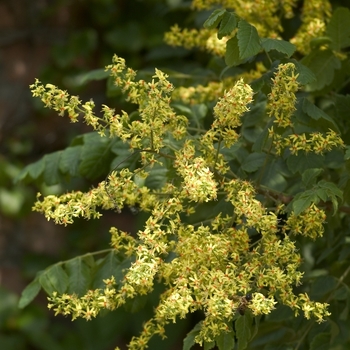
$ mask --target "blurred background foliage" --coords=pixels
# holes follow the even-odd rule
[[[143,74],[153,74],[154,67],[172,72],[179,85],[188,85],[201,81],[225,68],[223,60],[210,57],[201,51],[169,47],[163,43],[163,34],[176,22],[181,27],[200,27],[210,12],[193,13],[190,8],[190,1],[180,0],[33,0],[1,0],[0,5],[0,46],[1,50],[0,85],[0,292],[0,349],[12,350],[31,349],[86,349],[97,350],[112,349],[118,345],[124,348],[127,341],[141,329],[142,322],[150,318],[160,290],[147,297],[137,299],[118,312],[108,313],[89,322],[78,320],[72,323],[69,318],[55,317],[47,310],[45,295],[41,293],[34,303],[19,311],[17,305],[19,296],[23,288],[34,278],[36,273],[51,264],[91,251],[105,249],[109,243],[108,229],[112,225],[124,230],[135,232],[143,222],[143,217],[125,210],[121,215],[106,212],[102,221],[79,221],[67,228],[57,227],[40,215],[30,211],[38,190],[44,194],[55,193],[74,188],[83,190],[92,186],[99,180],[75,179],[58,186],[47,186],[41,183],[26,185],[12,183],[15,177],[24,166],[41,158],[44,154],[65,148],[76,135],[91,131],[83,123],[72,124],[42,107],[40,101],[31,97],[28,86],[37,77],[45,83],[49,82],[80,96],[82,100],[93,99],[97,105],[106,104],[119,110],[131,108],[119,98],[118,90],[109,87],[102,68],[110,62],[114,53],[126,59],[127,64]],[[340,247],[331,243],[327,252],[318,255],[317,269],[307,277],[318,281],[309,295],[317,300],[325,295],[336,282],[329,276],[324,276],[323,272],[331,260],[334,275],[343,265],[336,263]],[[254,349],[290,336],[288,324],[293,316],[287,311],[269,315],[269,325],[261,328],[261,337],[252,345]],[[168,340],[153,339],[149,349],[181,349],[184,336],[198,320],[194,314],[192,320],[183,320],[169,327]],[[305,260],[305,272],[315,269],[313,253],[325,248],[325,242],[334,240],[332,230],[323,238],[313,243],[300,242]],[[349,313],[349,304],[339,292],[335,299],[339,301],[331,310],[333,314]],[[285,22],[285,39],[292,37],[301,20],[297,16]],[[343,231],[349,226],[348,218],[344,217],[335,224]],[[344,259],[350,254],[348,243],[342,249]],[[332,2],[337,6],[348,6],[347,0]],[[315,327],[315,334],[322,335],[323,325]]]

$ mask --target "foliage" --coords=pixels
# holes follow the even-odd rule
[[[113,310],[153,292],[158,283],[163,285],[153,317],[144,324],[141,334],[130,341],[130,349],[144,349],[155,334],[165,338],[167,325],[198,311],[202,319],[184,339],[184,349],[189,349],[197,342],[207,349],[269,349],[276,348],[315,349],[326,343],[329,349],[347,348],[350,338],[341,330],[349,328],[350,291],[346,279],[349,273],[349,235],[347,231],[349,207],[349,134],[347,126],[350,34],[346,24],[350,19],[350,11],[346,8],[331,9],[329,2],[317,0],[305,1],[302,10],[302,23],[292,38],[284,38],[282,18],[291,19],[298,10],[296,1],[269,1],[269,6],[261,1],[221,1],[200,29],[182,29],[176,24],[164,37],[169,44],[204,50],[215,56],[201,84],[184,83],[182,73],[166,74],[157,68],[149,81],[128,66],[123,58],[114,55],[112,63],[106,67],[112,82],[134,108],[133,112],[117,111],[103,104],[101,113],[96,113],[94,100],[85,102],[52,84],[42,84],[38,79],[31,86],[33,96],[40,97],[44,105],[76,122],[81,118],[95,131],[75,138],[66,150],[45,155],[43,159],[23,169],[17,180],[31,181],[38,180],[52,185],[73,176],[101,180],[98,185],[85,192],[79,190],[59,195],[39,196],[33,208],[58,224],[70,225],[78,218],[99,219],[103,210],[119,211],[127,207],[147,213],[143,227],[135,236],[111,226],[111,249],[86,254],[48,267],[24,290],[19,303],[21,307],[28,305],[42,288],[49,294],[49,308],[60,314],[91,320],[104,310]],[[192,2],[193,9],[211,9],[215,1]]]

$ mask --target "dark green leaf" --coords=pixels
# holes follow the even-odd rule
[[[39,281],[42,287],[43,287],[47,294],[51,295],[55,290],[61,295],[67,291],[69,279],[67,274],[64,270],[61,265],[55,264],[44,271],[39,277]]]
[[[69,278],[68,287],[68,293],[71,294],[75,293],[79,296],[85,295],[89,288],[92,278],[91,274],[92,274],[90,266],[87,265],[84,258],[80,257],[77,257],[71,260],[70,260],[65,263],[65,269],[67,273]]]
[[[32,302],[39,292],[41,288],[41,286],[38,278],[35,278],[31,283],[26,286],[26,287],[22,292],[21,296],[19,300],[18,307],[21,309],[28,305],[28,304]]]
[[[195,338],[200,332],[202,325],[202,321],[200,321],[200,322],[196,324],[194,328],[188,333],[183,342],[183,350],[187,350],[191,349],[194,344],[195,346]]]
[[[215,29],[218,25],[222,18],[226,12],[226,10],[224,9],[216,9],[203,24],[204,28],[213,29]]]
[[[310,47],[313,49],[317,49],[321,47],[322,46],[327,45],[327,46],[331,44],[332,43],[332,39],[331,38],[326,36],[321,36],[323,37],[318,37],[311,39],[310,43]]]
[[[339,119],[340,120],[349,118],[350,114],[350,95],[342,95],[336,94],[335,97],[335,106],[336,114]]]
[[[242,164],[242,169],[247,172],[254,172],[260,168],[261,168],[264,163],[266,158],[266,154],[264,153],[251,153]]]
[[[93,284],[92,288],[103,288],[104,286],[103,280],[110,278],[114,276],[117,283],[119,283],[123,278],[126,269],[129,268],[132,260],[132,258],[123,259],[119,257],[115,251],[112,251],[96,264],[94,277]]]
[[[285,176],[288,172],[288,168],[283,166],[283,162],[280,162],[276,159],[269,159],[269,162],[267,162],[265,167],[261,169],[262,177],[260,172],[257,173],[257,176],[261,176],[261,183],[271,189],[278,191],[284,191],[287,187],[287,182]]]
[[[245,315],[238,318],[235,323],[236,335],[238,342],[238,350],[242,350],[246,349],[249,342],[251,338],[252,330],[252,316],[250,312],[246,312]]]
[[[82,152],[83,146],[79,145],[80,146],[69,147],[64,150],[61,155],[59,167],[62,172],[63,173],[67,173],[72,176],[78,176],[79,174],[78,170],[79,168],[81,152]]]
[[[292,203],[292,207],[295,214],[296,215],[298,215],[306,209],[313,203],[318,203],[319,199],[315,192],[316,191],[308,190],[310,191],[305,191],[305,192],[294,197],[294,199]]]
[[[334,126],[335,124],[335,123],[333,119],[326,113],[311,102],[306,98],[302,98],[301,101],[302,106],[302,110],[312,118],[316,120],[320,119],[321,118],[325,119],[332,123]]]
[[[341,149],[333,149],[325,154],[325,164],[327,168],[332,169],[341,169],[345,165],[344,158],[344,151]]]
[[[204,344],[204,350],[210,350],[214,348],[215,347],[215,343],[214,341],[210,342],[205,341]]]
[[[124,168],[128,168],[130,169],[134,168],[131,165],[136,163],[138,161],[139,157],[139,152],[135,152],[131,154],[129,145],[121,140],[119,140],[114,142],[111,146],[111,151],[112,153],[118,155],[112,161],[110,166],[110,170],[119,170]]]
[[[317,188],[316,187],[316,191],[315,192],[318,197],[323,201],[326,201],[328,197],[327,193],[328,192],[323,189]]]
[[[343,198],[343,194],[342,190],[337,187],[334,183],[323,180],[321,180],[318,184],[319,187],[324,189],[328,191],[327,192],[329,196],[333,195],[338,197],[341,199]]]
[[[76,86],[76,87],[81,86],[92,80],[99,80],[106,79],[110,74],[109,72],[104,69],[96,69],[91,71],[74,76],[68,79],[68,81],[69,85]]]
[[[237,25],[237,20],[235,14],[232,12],[227,12],[227,10],[224,14],[224,15],[220,24],[218,34],[218,38],[221,39],[225,36],[230,35]]]
[[[245,20],[241,19],[238,24],[238,30],[237,35],[239,50],[239,58],[242,60],[254,56],[260,52],[261,48],[260,39],[256,28],[247,22]]]
[[[289,57],[294,53],[296,49],[295,45],[294,45],[287,41],[277,39],[267,38],[262,38],[261,40],[261,44],[264,50],[268,52],[272,50],[275,50],[285,54]]]
[[[287,159],[287,165],[290,171],[293,173],[299,172],[302,173],[306,170],[312,168],[322,168],[324,164],[324,157],[320,155],[309,153],[300,152],[298,155],[290,155]]]
[[[164,167],[163,165],[155,164],[150,171],[150,173],[145,182],[145,185],[149,188],[154,189],[158,189],[162,187],[166,183],[167,179],[168,167]]]
[[[59,167],[62,151],[58,151],[44,156],[45,165],[44,174],[44,180],[47,185],[54,185],[60,183],[61,177],[60,179],[60,174]]]
[[[229,66],[236,66],[242,63],[243,61],[240,57],[240,53],[238,45],[238,41],[237,36],[235,36],[227,41],[226,46],[225,63]]]
[[[220,335],[215,338],[216,344],[219,350],[233,350],[235,345],[235,343],[234,332],[232,331],[227,333],[226,332],[222,332]]]
[[[149,300],[149,295],[138,295],[131,299],[127,300],[125,304],[124,305],[125,310],[130,313],[134,313],[138,312],[144,308],[146,304]]]
[[[110,164],[113,157],[111,151],[111,147],[113,143],[113,139],[105,137],[101,137],[98,133],[91,133],[84,135],[84,145],[81,156],[82,160],[79,166],[79,170],[82,176],[85,176],[90,179],[94,179],[100,176],[104,175],[108,173],[110,169]]]
[[[310,54],[302,59],[301,63],[309,68],[315,75],[317,80],[314,82],[310,83],[310,88],[312,91],[316,90],[320,90],[326,86],[332,83],[334,76],[334,71],[342,66],[341,65],[340,60],[334,54],[331,50],[313,50]]]
[[[20,181],[24,181],[28,182],[31,181],[36,180],[40,177],[43,172],[45,167],[45,163],[43,158],[34,163],[30,164],[23,169],[16,177],[15,180],[16,182]]]
[[[323,172],[323,169],[314,168],[312,169],[307,169],[302,175],[302,180],[306,188],[308,188],[315,184],[316,181],[318,176]]]
[[[350,19],[350,9],[343,7],[338,7],[334,12],[330,21],[328,24],[326,31],[327,35],[332,39],[331,48],[337,51],[339,51],[343,48],[350,46],[350,25],[349,27]]]
[[[313,339],[310,345],[310,350],[328,350],[332,347],[330,347],[331,339],[331,334],[329,333],[318,333]]]
[[[297,61],[293,59],[290,61],[295,65],[298,76],[297,81],[302,85],[310,84],[311,83],[316,81],[317,79],[315,75],[312,71],[312,70],[298,61]]]

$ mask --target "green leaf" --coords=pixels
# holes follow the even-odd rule
[[[218,34],[218,39],[221,39],[225,36],[230,35],[237,25],[237,20],[235,14],[232,12],[227,12],[227,10],[224,14],[224,15],[220,24]]]
[[[121,140],[116,140],[111,146],[111,151],[112,153],[117,155],[117,157],[115,157],[111,163],[110,168],[111,169],[115,170],[119,170],[125,168],[129,168],[131,171],[134,167],[131,165],[135,165],[139,158],[139,152],[130,153],[130,147],[128,143],[125,143]]]
[[[76,87],[82,86],[88,82],[94,80],[102,80],[107,78],[110,74],[109,72],[104,69],[96,69],[88,72],[82,73],[67,79],[69,85]]]
[[[59,168],[62,172],[63,173],[67,173],[72,176],[74,177],[79,175],[79,167],[81,154],[83,147],[84,146],[78,145],[80,146],[69,147],[64,150],[61,155],[60,161]]]
[[[213,29],[217,28],[218,25],[221,20],[227,11],[224,9],[216,9],[209,17],[204,23],[203,26],[204,28]]]
[[[216,344],[219,350],[233,350],[235,345],[235,343],[234,332],[232,331],[227,333],[226,332],[222,332],[220,335],[215,338]]]
[[[316,120],[322,118],[330,122],[335,126],[337,126],[336,125],[333,119],[326,113],[311,102],[306,98],[302,98],[300,102],[301,102],[302,108],[303,111],[312,118]]]
[[[67,291],[69,279],[67,274],[64,270],[60,264],[55,264],[47,269],[41,274],[39,278],[39,282],[46,292],[47,294],[51,295],[55,290],[61,295]]]
[[[298,155],[290,155],[287,159],[287,165],[289,169],[292,173],[300,172],[301,174],[306,170],[312,168],[322,168],[324,164],[324,157],[321,155],[316,155],[318,154],[300,152]]]
[[[292,207],[295,214],[296,215],[298,215],[306,209],[313,203],[318,203],[319,199],[314,190],[309,190],[295,196],[292,202]]]
[[[326,201],[328,197],[327,192],[328,191],[324,191],[326,190],[320,188],[316,188],[315,192],[318,197],[323,201]]]
[[[277,39],[267,38],[261,38],[261,44],[263,49],[267,52],[274,50],[286,54],[288,58],[289,57],[296,51],[296,46],[287,41]]]
[[[326,30],[326,34],[332,39],[331,48],[337,51],[339,51],[343,48],[350,46],[350,25],[349,27],[350,19],[350,9],[343,7],[338,7],[334,12]]]
[[[236,335],[238,342],[238,350],[242,350],[246,349],[251,338],[252,330],[252,320],[253,320],[252,316],[250,312],[246,312],[245,315],[238,318],[235,323]]]
[[[41,176],[44,171],[45,167],[45,162],[43,158],[34,163],[30,164],[23,169],[22,170],[15,178],[15,182],[23,181],[28,182],[35,180],[36,180]]]
[[[183,342],[183,350],[188,350],[192,348],[195,344],[195,338],[200,332],[202,325],[202,321],[200,321],[200,322],[196,324],[192,330],[188,333]]]
[[[215,347],[215,343],[214,341],[210,342],[204,341],[204,350],[210,350],[214,348]]]
[[[302,85],[306,85],[315,82],[317,79],[314,73],[308,67],[304,65],[299,61],[292,59],[291,62],[295,65],[298,76],[297,81]]]
[[[146,179],[145,184],[148,188],[153,189],[158,189],[164,186],[167,180],[167,176],[169,167],[165,167],[164,165],[156,164],[155,164],[150,171],[149,175]],[[165,160],[164,159],[163,163],[167,161]]]
[[[336,94],[334,103],[337,117],[340,119],[338,120],[343,120],[348,118],[350,114],[350,95],[342,95]]]
[[[341,199],[343,198],[343,194],[342,190],[337,187],[334,183],[323,180],[321,180],[318,184],[319,188],[323,188],[328,191],[327,192],[329,196],[335,196],[340,198]]]
[[[227,41],[226,46],[225,62],[227,66],[236,66],[242,63],[243,61],[240,57],[240,53],[238,45],[238,41],[237,36],[235,36]]]
[[[258,171],[257,176],[261,176],[261,184],[273,190],[283,192],[287,188],[288,184],[286,180],[285,175],[290,174],[287,167],[285,167],[284,163],[276,159],[269,159],[265,166],[262,170],[262,176]]]
[[[44,172],[44,180],[46,184],[50,186],[55,184],[60,183],[61,178],[60,177],[59,167],[62,151],[58,151],[44,156],[45,167]]]
[[[321,299],[331,293],[336,287],[338,283],[338,279],[332,276],[327,275],[325,276],[320,276],[316,278],[313,282],[311,286],[310,295],[312,295],[312,298],[319,299]]]
[[[302,180],[306,188],[310,187],[315,184],[316,181],[318,176],[323,172],[323,169],[315,168],[311,168],[313,169],[307,169],[302,175]]]
[[[330,347],[331,339],[331,334],[329,333],[318,333],[312,340],[310,346],[310,350],[328,350],[332,347]]]
[[[31,283],[27,285],[25,289],[23,290],[20,298],[18,303],[18,307],[21,309],[23,308],[33,301],[34,299],[38,294],[41,288],[41,286],[38,278],[35,278]]]
[[[238,30],[237,34],[239,50],[239,58],[242,60],[254,56],[260,52],[261,48],[260,39],[256,28],[247,22],[245,20],[241,19],[238,24]]]
[[[103,288],[104,286],[103,280],[110,278],[114,276],[117,283],[121,281],[124,275],[124,270],[130,267],[131,262],[133,258],[123,259],[119,258],[116,252],[112,250],[111,252],[106,255],[103,259],[96,263],[94,278],[92,288]]]
[[[245,160],[242,164],[241,166],[243,170],[249,173],[257,171],[260,167],[261,168],[264,163],[266,158],[266,154],[264,153],[251,153]]]
[[[313,72],[316,77],[316,81],[310,84],[310,88],[312,91],[319,90],[332,83],[334,76],[334,70],[341,68],[341,62],[334,54],[331,50],[313,50],[310,54],[302,59],[301,63],[309,68]]]
[[[317,49],[321,47],[322,46],[327,45],[327,46],[331,44],[332,43],[332,39],[331,38],[326,36],[321,36],[323,37],[318,37],[311,39],[310,43],[310,47],[313,49]]]
[[[71,294],[75,293],[79,296],[85,295],[89,288],[92,277],[91,267],[86,263],[84,257],[77,257],[73,259],[66,262],[64,266],[69,278],[68,287],[68,293]]]
[[[111,151],[111,147],[114,142],[113,139],[106,137],[101,137],[97,132],[95,133],[84,134],[84,146],[81,155],[82,160],[79,166],[79,171],[81,175],[86,177],[90,179],[94,179],[100,176],[104,175],[108,173],[110,169],[110,164],[113,157]]]

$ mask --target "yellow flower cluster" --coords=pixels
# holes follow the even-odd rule
[[[170,31],[165,34],[164,39],[167,44],[171,46],[180,46],[189,49],[195,48],[197,47],[202,49],[206,49],[208,40],[210,41],[212,37],[216,33],[212,30],[204,29],[182,29],[177,25],[175,25],[170,28]],[[222,53],[222,50],[217,51]]]
[[[269,137],[273,140],[273,144],[275,148],[276,154],[280,155],[284,149],[289,149],[291,153],[296,155],[300,151],[313,152],[319,155],[338,147],[344,147],[344,143],[340,137],[335,131],[330,129],[325,135],[320,132],[314,132],[308,135],[304,133],[298,134],[291,132],[294,128],[292,117],[296,109],[295,105],[297,100],[295,94],[299,88],[299,84],[297,80],[298,74],[295,74],[295,67],[293,63],[288,63],[279,65],[279,66],[274,78],[272,79],[273,83],[270,94],[268,94],[268,115],[274,118],[274,123],[276,123],[278,128],[287,129],[287,134],[284,130],[278,134],[273,127],[269,128]]]
[[[274,122],[280,127],[284,128],[292,126],[291,118],[295,110],[296,97],[295,94],[299,88],[299,84],[297,81],[298,74],[295,74],[295,65],[292,63],[288,63],[279,65],[275,76],[272,80],[273,84],[271,92],[268,96],[268,107],[269,111],[268,114],[270,117],[274,117]]]
[[[256,27],[260,36],[265,37],[279,37],[282,31],[281,18],[290,18],[294,16],[293,9],[297,4],[297,0],[263,0],[265,1],[257,0],[193,0],[192,5],[194,8],[199,10],[210,9],[215,6],[219,5],[227,9],[233,10],[241,17]]]
[[[326,24],[329,19],[331,15],[331,3],[327,0],[305,0],[303,4],[302,14],[301,18],[302,20],[302,24],[299,29],[294,38],[291,39],[291,41],[297,48],[302,54],[306,55],[311,51],[310,42],[313,38],[319,37],[324,35],[326,27]]]
[[[105,280],[105,288],[90,291],[84,296],[52,294],[49,306],[57,313],[90,319],[104,309],[112,310],[122,305],[129,299],[152,291],[155,281],[161,281],[166,287],[155,310],[154,317],[145,324],[140,336],[131,340],[129,349],[144,349],[152,335],[164,336],[164,326],[197,310],[203,311],[205,316],[196,343],[208,342],[229,329],[228,324],[240,316],[236,311],[245,295],[253,294],[247,308],[255,315],[269,314],[278,302],[287,305],[297,312],[301,309],[308,319],[312,314],[320,322],[329,314],[325,304],[311,302],[304,294],[298,296],[293,293],[293,287],[301,283],[302,274],[299,270],[301,258],[287,232],[298,233],[314,238],[322,229],[325,214],[313,205],[300,216],[291,215],[285,223],[279,223],[277,211],[268,211],[257,197],[252,183],[226,176],[230,168],[219,150],[221,140],[228,147],[236,142],[238,136],[235,129],[241,125],[241,117],[248,110],[253,97],[253,89],[241,79],[225,92],[213,109],[214,122],[204,135],[187,132],[187,119],[175,113],[170,104],[173,87],[163,72],[156,70],[151,82],[135,81],[135,72],[126,67],[124,60],[115,56],[109,69],[115,81],[127,95],[130,101],[138,105],[139,119],[131,121],[125,112],[120,116],[104,105],[103,115],[95,125],[85,118],[87,122],[102,133],[121,138],[142,155],[151,155],[143,162],[150,167],[162,157],[169,161],[167,182],[156,189],[150,189],[136,179],[149,177],[147,166],[143,169],[114,171],[98,186],[85,193],[79,191],[56,196],[48,196],[35,204],[34,210],[42,212],[57,223],[67,225],[79,216],[88,219],[100,217],[99,208],[120,210],[125,206],[138,206],[150,215],[135,237],[111,227],[111,241],[113,249],[126,256],[136,258],[125,272],[123,281]],[[271,106],[270,113],[278,116],[280,121],[288,121],[294,107],[294,93],[298,86],[292,64],[281,65],[274,80],[273,96],[269,97]],[[52,86],[45,88],[37,82],[32,88],[33,94],[42,98],[48,107],[61,111],[74,107],[69,96]],[[199,205],[214,208],[217,200],[225,201],[230,214],[212,214],[202,222],[189,224],[184,214],[191,216]],[[79,113],[93,115],[92,106],[89,104],[79,109]],[[278,101],[278,93],[284,101]]]
[[[224,142],[226,147],[229,147],[237,141],[238,135],[235,130],[242,123],[241,120],[242,115],[249,110],[248,106],[253,100],[253,89],[241,79],[231,88],[231,89],[225,92],[223,97],[218,100],[213,110],[215,119],[210,129],[204,137],[205,138],[215,139],[217,134]]]
[[[315,238],[322,237],[324,230],[323,224],[326,220],[326,216],[324,211],[315,206],[317,205],[313,204],[302,213],[297,216],[293,213],[289,216],[285,225],[283,229],[285,233],[286,232],[290,232],[293,234],[298,234],[309,237],[315,240]]]

